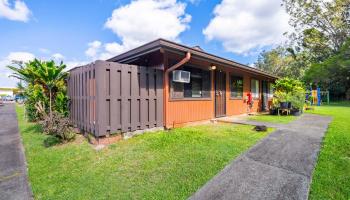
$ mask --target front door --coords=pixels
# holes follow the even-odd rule
[[[262,105],[261,103],[262,107],[261,110],[263,111],[267,111],[268,109],[268,82],[266,81],[262,81]]]
[[[222,71],[218,70],[215,73],[215,117],[222,117],[226,115],[226,73]]]

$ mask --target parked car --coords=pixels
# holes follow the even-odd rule
[[[13,96],[7,95],[9,96],[4,96],[2,97],[3,101],[14,101],[15,100]]]
[[[14,99],[17,103],[21,104],[24,103],[25,99],[24,96],[20,95],[16,95]]]

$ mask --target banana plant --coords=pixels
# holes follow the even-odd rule
[[[69,74],[63,70],[67,67],[62,62],[58,65],[53,61],[42,61],[37,59],[33,59],[35,60],[29,62],[24,65],[18,62],[18,66],[9,66],[7,67],[13,71],[13,73],[11,76],[19,79],[24,81],[29,84],[39,84],[44,88],[45,92],[49,98],[49,110],[50,118],[52,118],[52,102],[55,95],[58,90],[59,85],[62,85],[68,75]]]
[[[37,70],[34,72],[36,77],[38,78],[37,80],[39,84],[43,85],[48,91],[49,95],[49,104],[50,118],[52,118],[52,106],[53,92],[57,89],[57,85],[61,82],[64,81],[68,74],[63,70],[67,67],[61,62],[57,67],[54,61],[42,62],[38,60],[35,59],[33,63],[31,64],[36,65]]]

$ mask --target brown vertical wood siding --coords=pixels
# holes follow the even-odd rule
[[[95,68],[93,64],[90,64],[83,67],[76,68],[76,69],[71,71],[68,80],[68,95],[70,99],[70,120],[80,128],[88,132],[95,132],[97,127],[95,123],[96,119],[96,89],[95,72]]]
[[[97,137],[109,134],[132,131],[164,126],[163,121],[163,71],[149,67],[130,65],[101,61],[97,61],[94,63],[71,70],[68,82],[68,92],[71,102],[70,111],[71,109],[71,120],[81,131],[93,133]]]

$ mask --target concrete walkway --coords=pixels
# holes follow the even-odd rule
[[[28,184],[26,164],[22,145],[21,140],[19,133],[16,114],[15,109],[15,104],[5,104],[4,106],[0,106],[0,200],[22,200],[32,199],[31,191]]]
[[[332,118],[315,115],[305,114],[298,119],[288,124],[282,125],[272,125],[278,129],[254,146],[227,166],[193,195],[190,199],[202,200],[223,199],[253,199],[260,200],[264,199],[268,200],[277,199],[300,199],[304,200],[308,198],[309,189],[312,173],[316,163],[318,154],[323,137]],[[251,122],[247,121],[246,123],[256,124],[258,122]],[[268,124],[259,122],[258,124]]]

